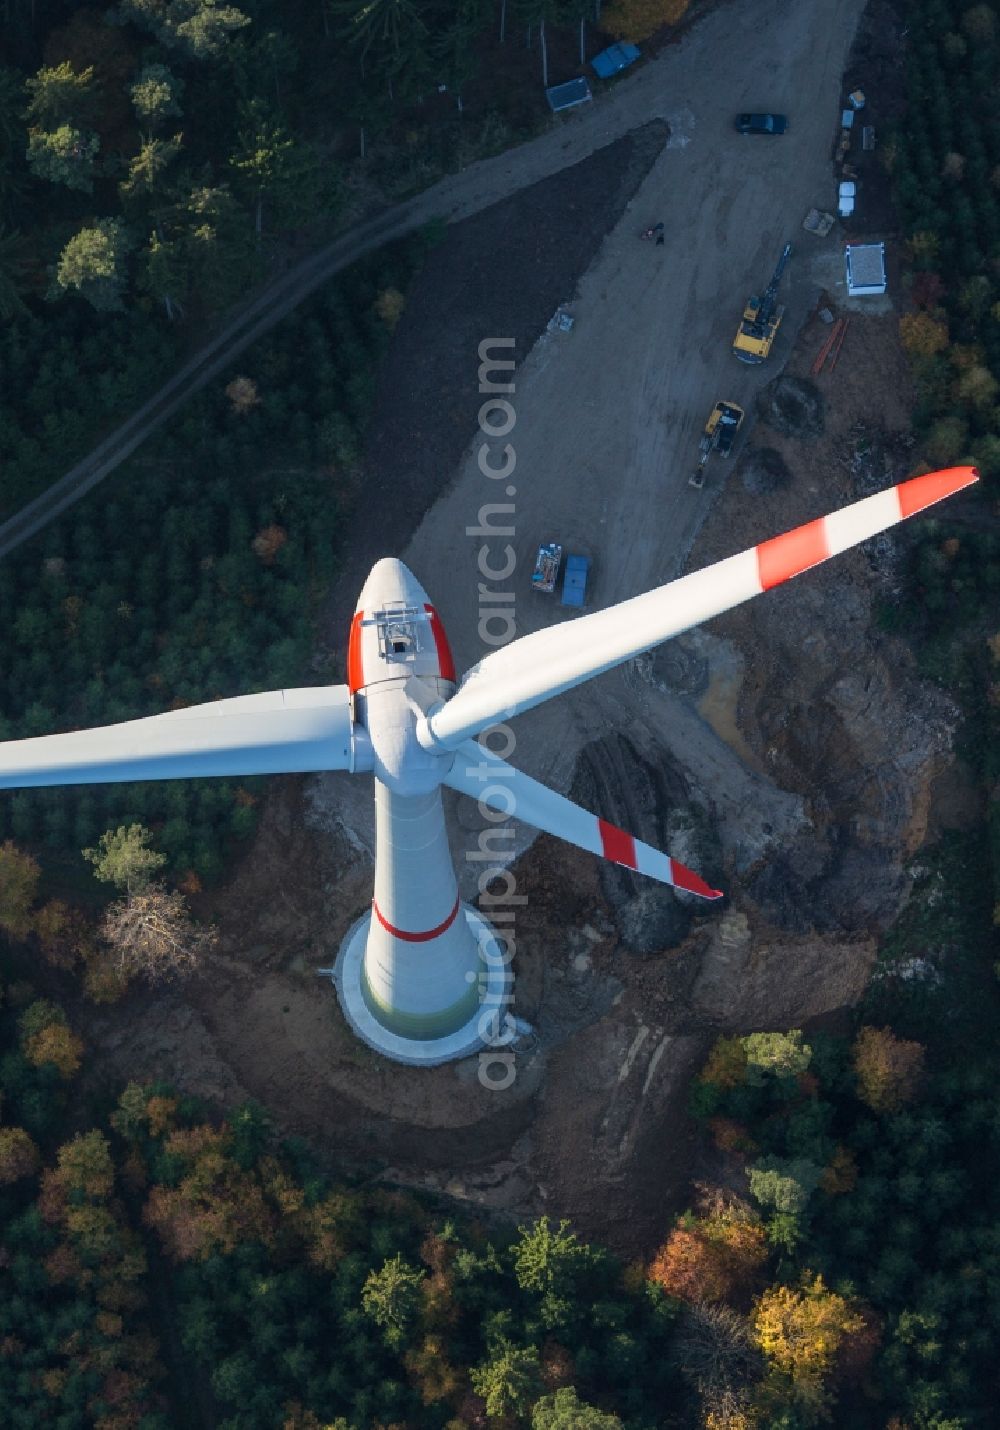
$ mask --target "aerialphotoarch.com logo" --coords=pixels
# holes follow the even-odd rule
[[[478,422],[483,438],[476,453],[479,470],[489,482],[504,483],[503,494],[509,500],[484,503],[479,509],[477,525],[466,527],[466,535],[480,539],[478,554],[478,635],[485,645],[498,648],[512,639],[516,632],[514,591],[509,583],[516,567],[516,554],[507,537],[513,537],[516,487],[510,480],[516,465],[514,445],[506,439],[517,421],[513,403],[501,394],[514,395],[513,380],[496,380],[494,374],[514,372],[514,338],[486,338],[479,343],[478,391],[487,398],[479,408]],[[466,859],[483,865],[478,877],[481,910],[493,927],[495,939],[481,942],[480,952],[484,965],[501,965],[509,972],[503,995],[483,1006],[478,1029],[485,1046],[480,1053],[478,1075],[482,1087],[503,1092],[516,1081],[515,1056],[512,1046],[518,1026],[509,1006],[513,1001],[510,968],[516,949],[514,926],[517,907],[526,903],[526,896],[516,893],[516,880],[508,866],[513,854],[515,793],[500,782],[507,772],[486,758],[470,772],[484,783],[478,809],[488,826],[480,831],[477,848],[466,852]],[[480,734],[480,743],[491,753],[507,761],[515,748],[515,735],[508,725],[498,722]],[[493,356],[493,349],[507,350],[508,356]],[[487,970],[484,966],[480,986],[485,990]]]

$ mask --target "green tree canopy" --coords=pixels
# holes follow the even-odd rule
[[[769,1075],[781,1078],[799,1077],[808,1068],[812,1053],[811,1048],[803,1043],[801,1030],[792,1030],[786,1033],[774,1032],[760,1032],[741,1037],[741,1042],[747,1057],[747,1082],[760,1085]]]
[[[301,168],[296,144],[283,124],[268,113],[263,105],[255,101],[244,108],[238,145],[230,162],[238,184],[244,188],[255,205],[255,232],[259,238],[262,232],[264,200],[270,197],[287,200],[292,197]]]
[[[480,1365],[471,1369],[470,1375],[473,1390],[485,1400],[487,1415],[499,1419],[506,1416],[525,1416],[542,1388],[538,1350],[534,1347],[518,1347],[507,1338],[500,1338],[495,1344],[492,1356]]]
[[[180,100],[183,96],[184,82],[165,65],[157,63],[151,63],[144,66],[128,90],[136,113],[142,121],[154,125],[161,123],[167,118],[181,115]]]
[[[416,1313],[419,1300],[419,1288],[426,1272],[410,1265],[399,1253],[385,1261],[380,1268],[369,1273],[362,1290],[362,1306],[366,1314],[387,1332],[390,1341],[399,1341]]]
[[[67,60],[54,67],[40,69],[36,75],[24,83],[30,98],[24,116],[32,124],[44,129],[56,127],[68,123],[77,123],[93,118],[95,96],[93,80],[94,72],[92,66],[78,73]]]
[[[71,189],[87,193],[92,192],[99,142],[97,134],[64,124],[53,131],[33,129],[29,132],[27,159],[29,167],[36,177],[55,183],[60,183]]]
[[[550,1328],[565,1324],[574,1318],[580,1279],[595,1264],[596,1254],[592,1248],[580,1242],[567,1221],[563,1219],[554,1230],[546,1217],[542,1217],[531,1227],[519,1227],[520,1239],[514,1249],[515,1274],[522,1289],[533,1292],[540,1297],[540,1313],[543,1324]]]
[[[166,173],[181,148],[182,136],[176,133],[171,139],[149,136],[142,141],[139,151],[130,162],[127,178],[120,186],[123,197],[127,199],[142,199],[154,200],[162,190]]]
[[[156,871],[166,863],[166,856],[148,847],[152,837],[151,832],[138,823],[103,832],[96,847],[82,850],[83,857],[94,866],[95,877],[100,881],[111,883],[120,890],[129,892],[147,886]]]
[[[774,1214],[767,1224],[768,1237],[771,1241],[791,1249],[801,1236],[808,1203],[822,1176],[822,1168],[805,1158],[784,1159],[772,1156],[763,1158],[747,1170],[751,1192],[760,1205]]]
[[[604,1412],[580,1400],[574,1387],[562,1387],[552,1394],[541,1397],[534,1405],[531,1423],[532,1430],[621,1430],[622,1422],[618,1416]]]
[[[120,0],[118,11],[119,16],[150,32],[167,48],[176,48],[196,59],[208,59],[224,51],[229,36],[251,24],[250,18],[236,7],[220,3],[216,0]]]
[[[6,321],[28,312],[22,296],[30,263],[27,240],[18,232],[8,232],[0,224],[0,319]]]
[[[98,311],[116,311],[123,307],[122,298],[126,282],[125,263],[128,245],[122,224],[116,220],[102,219],[81,230],[68,242],[61,255],[56,270],[56,284],[63,292],[74,288]]]

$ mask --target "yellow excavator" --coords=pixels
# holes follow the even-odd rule
[[[749,364],[759,364],[768,358],[785,309],[777,303],[777,293],[780,280],[792,250],[792,244],[787,244],[784,249],[767,288],[761,296],[753,296],[748,299],[733,346],[733,353],[742,361]]]
[[[724,457],[730,456],[736,435],[744,419],[744,409],[732,402],[721,400],[716,403],[705,425],[699,446],[700,456],[699,465],[689,479],[689,485],[700,489],[704,483],[704,468],[713,451]]]

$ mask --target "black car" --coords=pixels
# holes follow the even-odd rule
[[[764,134],[779,135],[786,132],[788,125],[787,117],[783,115],[762,113],[745,113],[737,116],[735,122],[735,127],[741,134]]]

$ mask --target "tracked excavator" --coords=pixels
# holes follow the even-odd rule
[[[784,249],[768,285],[762,296],[751,296],[747,301],[739,328],[733,346],[733,353],[742,361],[749,364],[758,364],[766,360],[769,355],[784,313],[784,307],[777,304],[778,287],[792,250],[792,244],[787,244]]]

